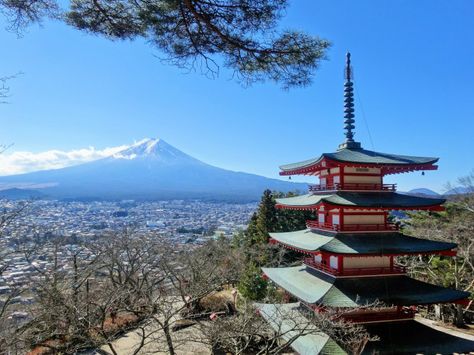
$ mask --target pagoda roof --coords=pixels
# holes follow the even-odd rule
[[[384,233],[354,234],[338,233],[307,229],[292,232],[274,233],[270,233],[270,237],[280,243],[303,251],[312,252],[319,250],[331,253],[340,254],[419,254],[452,250],[458,246],[454,243],[442,242],[423,239],[407,236],[401,233]]]
[[[415,320],[388,322],[364,325],[364,327],[371,335],[378,336],[380,340],[367,343],[362,354],[416,354],[435,353],[445,354],[460,353],[468,353],[474,349],[474,342],[434,329]],[[297,324],[308,324],[309,320],[301,310],[301,304],[298,302],[286,304],[257,304],[257,308],[262,316],[276,332],[281,332]],[[303,355],[334,354],[345,354],[344,350],[333,340],[324,333],[317,333],[318,329],[314,324],[315,334],[301,335],[291,343],[291,347],[298,353]],[[290,340],[289,336],[298,336],[298,331],[283,335],[284,340]],[[289,321],[293,316],[294,322]]]
[[[406,167],[411,166],[428,166],[425,168],[429,169],[429,166],[437,162],[440,158],[431,157],[410,156],[386,153],[382,153],[363,149],[343,148],[333,153],[324,153],[318,157],[295,163],[280,166],[281,174],[295,173],[296,174],[305,172],[302,170],[314,167],[318,170],[327,168],[327,166],[318,166],[323,160],[327,160],[331,162],[342,163],[364,166],[402,166]]]
[[[382,276],[355,278],[335,278],[303,265],[302,266],[279,268],[262,268],[265,275],[278,285],[299,299],[309,304],[319,304],[332,307],[351,307],[364,306],[379,301],[389,305],[397,305],[404,306],[454,302],[468,297],[470,293],[433,285],[404,276]]]
[[[415,320],[406,320],[408,321],[390,322],[364,325],[370,335],[377,335],[381,340],[368,343],[365,348],[363,354],[424,354],[428,353],[433,354],[441,354],[468,353],[474,349],[474,343],[473,341],[462,338],[434,329]]]
[[[327,335],[321,331],[314,325],[309,322],[298,309],[301,303],[282,304],[258,304],[256,305],[261,315],[273,329],[282,335],[281,337],[286,341],[291,341],[295,336],[297,339],[291,343],[291,347],[301,355],[315,355],[319,354],[323,355],[342,354],[347,354],[338,344]]]
[[[276,199],[277,207],[297,209],[313,209],[322,204],[326,204],[334,206],[349,207],[384,208],[387,209],[403,209],[407,210],[412,209],[434,209],[446,201],[445,199],[421,197],[393,192],[354,192],[339,191],[328,194],[308,194],[292,197]]]

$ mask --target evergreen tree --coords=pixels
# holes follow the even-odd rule
[[[254,212],[249,222],[248,227],[245,232],[245,236],[246,236],[248,241],[249,241],[246,246],[248,246],[252,245],[256,242],[254,238],[257,234],[257,224],[258,216],[257,212]]]
[[[274,232],[278,230],[277,210],[275,206],[275,200],[271,191],[267,189],[264,191],[259,207],[257,215],[256,226],[256,231],[255,240],[259,243],[264,243],[268,242],[270,232]]]
[[[10,20],[11,29],[19,31],[30,23],[38,22],[47,17],[59,19],[80,30],[115,40],[141,39],[160,50],[162,58],[179,67],[199,68],[210,77],[218,77],[220,65],[227,67],[234,73],[234,77],[245,85],[269,79],[281,84],[285,88],[309,85],[322,60],[326,59],[326,52],[330,45],[328,41],[300,31],[286,29],[280,32],[279,20],[284,16],[289,0],[157,0],[151,1],[133,0],[3,0],[0,3],[0,12]]]
[[[238,287],[238,289],[242,296],[247,299],[255,301],[261,300],[266,296],[268,282],[264,278],[262,274],[262,270],[254,264],[252,263],[248,265],[241,278]]]

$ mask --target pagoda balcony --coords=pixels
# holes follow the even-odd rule
[[[350,322],[359,324],[374,323],[382,322],[397,321],[413,319],[415,315],[416,311],[413,309],[402,309],[404,310],[389,312],[372,312],[350,313],[341,315],[340,318]]]
[[[344,312],[341,314],[336,314],[331,317],[331,319],[336,320],[342,319],[349,322],[359,324],[374,323],[396,321],[407,320],[414,319],[416,312],[416,308],[408,307],[400,307],[400,309],[394,310],[382,310],[376,311],[372,310],[353,312]],[[325,308],[315,305],[311,305],[301,301],[300,305],[306,310],[311,312],[322,313],[326,312]]]
[[[361,183],[337,183],[333,184],[329,184],[323,185],[319,184],[309,185],[309,191],[312,192],[337,191],[341,190],[350,191],[381,191],[392,192],[396,191],[396,184],[383,184]]]
[[[391,267],[381,267],[359,268],[345,268],[341,270],[333,268],[330,266],[316,261],[312,258],[305,258],[303,261],[305,265],[331,275],[336,276],[353,277],[364,276],[387,275],[401,275],[406,273],[406,267],[395,265]]]
[[[399,227],[395,224],[390,223],[380,224],[345,224],[341,225],[328,223],[324,223],[317,221],[313,220],[306,222],[308,228],[313,229],[318,229],[331,231],[342,232],[387,232],[398,231]]]

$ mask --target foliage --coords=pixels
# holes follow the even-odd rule
[[[11,29],[19,31],[30,23],[38,22],[45,17],[51,17],[63,20],[78,29],[115,40],[143,38],[164,53],[165,60],[180,67],[191,68],[199,67],[206,74],[212,77],[218,76],[220,64],[230,69],[234,72],[236,78],[245,85],[268,79],[282,84],[284,88],[309,85],[322,60],[326,58],[326,51],[330,45],[328,41],[299,31],[285,30],[277,32],[278,24],[288,5],[288,0],[153,0],[70,0],[69,4],[56,0],[0,0],[0,9],[10,20]],[[223,60],[218,59],[215,55],[220,55]]]
[[[243,297],[249,300],[255,301],[262,300],[266,296],[268,283],[263,277],[261,269],[254,264],[249,264],[243,274],[238,285],[238,289]]]
[[[296,211],[276,208],[276,199],[279,198],[295,196],[295,193],[290,192],[286,194],[279,192],[273,192],[266,190],[263,194],[257,212],[252,216],[245,234],[247,245],[251,246],[257,244],[268,243],[269,239],[269,233],[274,232],[284,232],[305,229],[307,220],[314,218],[314,215],[308,211]]]
[[[474,210],[470,207],[474,206],[474,196],[472,192],[452,197],[445,206],[445,211],[437,213],[433,212],[423,212],[411,213],[405,232],[420,238],[435,240],[457,244],[457,253],[456,257],[444,256],[421,256],[400,258],[400,260],[408,266],[411,274],[428,282],[470,292],[474,291]],[[462,325],[465,314],[460,305],[445,305],[443,309],[445,317],[449,318],[458,325]],[[474,180],[467,178],[461,178],[459,182],[464,182],[466,188],[472,188],[469,182]]]
[[[257,211],[252,216],[246,231],[235,238],[235,244],[243,248],[247,256],[248,263],[253,263],[259,266],[274,264],[278,264],[284,260],[290,261],[299,257],[293,253],[280,248],[272,247],[269,244],[269,233],[274,232],[284,232],[305,229],[307,220],[314,218],[311,212],[307,211],[295,211],[276,208],[276,198],[289,197],[296,195],[291,192],[286,194],[278,192],[273,192],[266,190],[263,194]]]
[[[361,354],[367,342],[379,340],[377,337],[370,336],[363,327],[342,321],[334,320],[335,315],[332,311],[318,313],[303,307],[293,310],[287,310],[276,308],[273,315],[268,314],[269,321],[273,324],[273,328],[269,326],[267,321],[261,316],[256,316],[259,312],[254,304],[246,302],[241,305],[238,313],[229,317],[219,318],[212,322],[200,324],[200,330],[203,336],[217,353],[244,354],[278,354],[285,353],[289,346],[301,336],[314,335],[321,336],[321,329],[351,354]],[[304,314],[304,318],[300,315]]]
[[[136,354],[148,343],[155,343],[173,355],[178,341],[172,337],[171,329],[181,316],[202,312],[201,300],[219,291],[223,285],[239,281],[243,263],[238,250],[231,248],[228,240],[224,238],[210,241],[202,247],[192,248],[188,246],[180,248],[157,236],[142,236],[131,230],[125,230],[121,234],[107,234],[83,244],[70,245],[67,238],[58,237],[39,241],[35,244],[28,241],[19,246],[31,268],[36,270],[28,284],[28,292],[36,301],[30,305],[22,307],[31,317],[19,327],[10,326],[8,333],[14,342],[0,339],[2,347],[9,350],[17,349],[23,354],[29,347],[46,346],[56,353],[74,353],[82,349],[108,344],[111,352],[115,353],[112,341],[127,329],[137,328],[139,340],[132,352]],[[45,270],[36,266],[38,258],[47,262]],[[58,255],[63,255],[62,262],[58,263]]]

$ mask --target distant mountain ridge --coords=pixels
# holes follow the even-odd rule
[[[421,196],[431,197],[435,198],[443,196],[442,195],[430,189],[426,188],[415,188],[417,189],[413,189],[407,192],[407,194]]]
[[[90,162],[60,169],[39,171],[30,173],[0,177],[0,184],[12,188],[24,186],[46,186],[36,190],[44,196],[60,199],[113,200],[134,199],[139,200],[178,199],[195,199],[233,201],[257,201],[265,189],[287,192],[298,190],[306,193],[307,184],[287,182],[246,173],[222,169],[205,163],[181,151],[160,139],[145,139],[111,156]]]
[[[8,189],[0,190],[0,199],[16,200],[35,199],[43,198],[45,196],[39,191],[34,189],[14,188],[10,188]]]
[[[461,187],[458,187],[452,188],[442,194],[440,194],[430,189],[426,188],[419,188],[413,189],[405,193],[407,194],[420,196],[437,198],[440,197],[447,197],[455,195],[461,195],[465,194],[472,193],[472,192],[469,188],[460,186]]]

